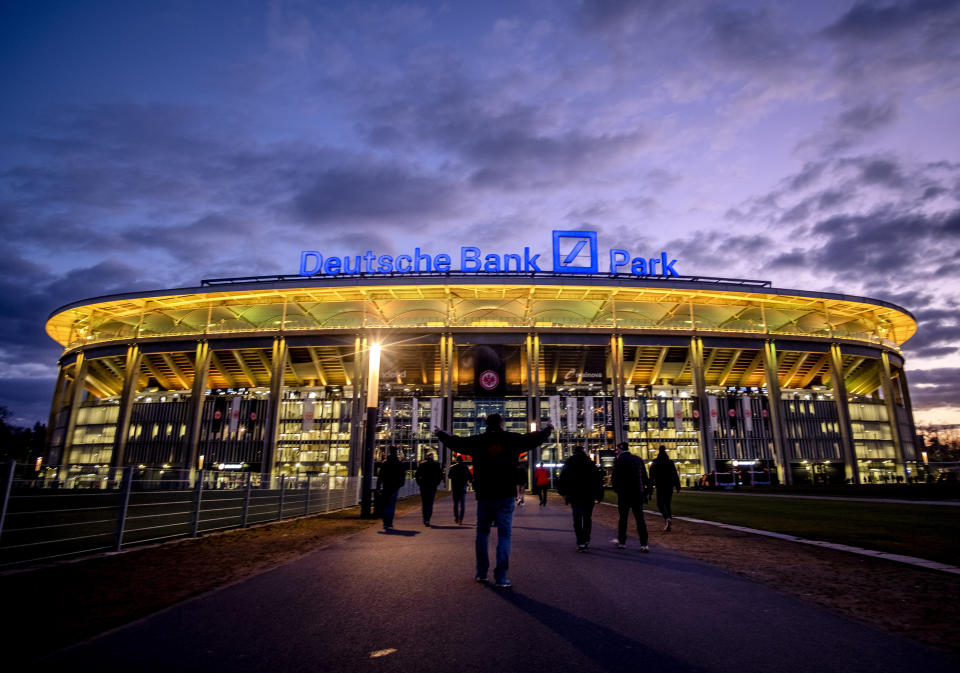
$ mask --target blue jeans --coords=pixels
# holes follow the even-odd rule
[[[454,489],[452,492],[453,505],[455,520],[462,521],[465,514],[465,508],[466,490],[459,491]]]
[[[386,492],[383,492],[383,522],[384,528],[388,528],[392,527],[395,514],[396,505],[398,498],[398,491]]]
[[[489,569],[488,543],[491,526],[496,523],[498,538],[496,550],[496,566],[494,570],[494,579],[499,582],[507,578],[511,545],[512,518],[515,507],[515,499],[512,495],[505,498],[486,498],[477,500],[476,566],[478,576],[485,577]]]

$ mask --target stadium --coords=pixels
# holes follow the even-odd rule
[[[374,452],[396,444],[413,460],[432,450],[449,461],[431,434],[435,425],[463,434],[480,431],[486,413],[501,412],[510,430],[523,431],[552,421],[556,432],[531,460],[555,466],[579,444],[601,461],[620,440],[648,460],[665,444],[688,486],[708,474],[715,483],[876,483],[911,480],[923,473],[900,346],[917,330],[909,311],[884,301],[834,294],[772,288],[770,282],[681,276],[665,251],[639,258],[621,249],[609,250],[610,272],[601,272],[595,232],[553,232],[553,271],[541,271],[538,253],[484,254],[476,247],[462,247],[459,254],[361,255],[339,258],[303,250],[299,275],[206,280],[197,287],[96,297],[60,307],[47,319],[47,334],[64,347],[51,408],[46,466],[64,471],[79,485],[112,467],[133,466],[155,475],[167,470],[249,471],[275,475],[357,476],[363,471],[367,418],[374,421]]]

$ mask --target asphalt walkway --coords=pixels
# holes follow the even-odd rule
[[[957,670],[945,657],[905,640],[874,630],[654,545],[650,554],[641,554],[634,535],[624,551],[610,545],[613,530],[597,527],[591,551],[577,554],[568,509],[530,502],[516,513],[510,575],[515,587],[503,591],[474,583],[473,526],[454,526],[449,499],[438,502],[433,527],[424,528],[417,512],[398,518],[393,535],[370,529],[260,575],[180,605],[112,633],[55,654],[30,670],[163,671],[295,672],[516,673],[703,671],[739,673],[829,671],[876,673],[921,670],[927,673]]]

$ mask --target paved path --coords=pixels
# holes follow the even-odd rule
[[[622,552],[608,543],[613,531],[600,527],[594,532],[594,549],[584,555],[576,552],[567,508],[529,504],[515,516],[512,590],[498,590],[473,583],[473,527],[454,527],[447,499],[438,502],[433,528],[423,528],[417,512],[399,518],[395,535],[368,530],[277,568],[53,656],[34,670],[159,671],[299,672],[516,673],[703,671],[746,673],[923,671],[929,673],[957,670],[944,656],[841,618],[657,546],[647,555],[639,553],[635,537]]]

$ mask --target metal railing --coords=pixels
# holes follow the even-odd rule
[[[16,477],[16,463],[10,460],[0,482],[0,570],[29,563],[47,562],[96,553],[119,551],[135,546],[321,513],[355,506],[359,501],[360,478],[311,474],[274,476],[268,480],[261,473],[166,470],[161,478],[133,467],[111,468],[101,479],[79,482]]]

